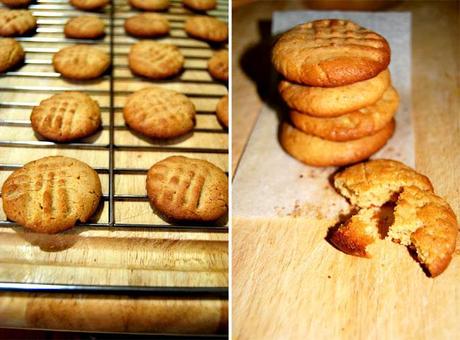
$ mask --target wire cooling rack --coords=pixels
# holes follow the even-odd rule
[[[182,7],[180,0],[171,0],[171,8],[163,14],[170,20],[171,30],[170,36],[158,40],[177,45],[185,55],[186,61],[183,73],[175,78],[153,83],[168,86],[173,89],[177,88],[194,101],[197,111],[197,125],[192,136],[187,140],[173,144],[144,140],[138,136],[131,135],[128,139],[134,143],[118,142],[117,134],[131,134],[121,119],[123,98],[136,90],[152,83],[132,75],[127,67],[127,56],[130,46],[138,40],[124,34],[123,23],[126,18],[137,13],[123,0],[113,0],[113,4],[96,13],[106,24],[106,34],[103,39],[95,40],[66,39],[63,34],[63,27],[69,18],[84,14],[68,4],[68,0],[39,0],[28,8],[37,19],[38,27],[35,34],[17,38],[25,48],[26,58],[24,65],[0,76],[0,182],[4,181],[8,174],[28,162],[48,154],[64,154],[68,152],[73,156],[80,159],[90,152],[99,152],[98,164],[89,164],[106,180],[102,212],[96,220],[75,227],[96,228],[148,228],[157,231],[227,233],[229,228],[224,223],[211,225],[198,224],[172,225],[155,216],[153,222],[132,221],[115,213],[125,208],[120,204],[127,203],[132,208],[134,204],[149,204],[146,194],[118,192],[116,185],[123,175],[140,176],[144,179],[149,167],[158,160],[174,154],[206,159],[227,170],[228,165],[228,133],[217,123],[214,113],[217,100],[227,92],[226,85],[213,81],[206,69],[207,61],[216,47],[200,41],[188,38],[183,29],[185,20],[192,13]],[[98,136],[71,143],[56,143],[42,140],[32,132],[29,116],[32,109],[43,99],[66,90],[83,91],[99,102],[103,121],[102,130]],[[167,295],[202,296],[208,298],[228,298],[228,287],[170,287],[46,284],[40,283],[0,282],[0,291],[62,293]],[[111,54],[112,68],[98,80],[87,82],[70,82],[62,80],[59,74],[54,72],[51,61],[53,54],[63,47],[76,43],[94,44]],[[152,161],[144,166],[117,166],[118,160],[126,152],[152,155]],[[228,21],[228,0],[218,0],[218,8],[206,13]],[[3,214],[0,218],[0,228],[16,227],[16,223],[6,220]],[[18,129],[13,139],[7,129]],[[56,85],[42,85],[51,82]],[[200,135],[202,140],[196,143]]]

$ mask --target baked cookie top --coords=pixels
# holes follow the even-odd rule
[[[272,60],[275,69],[287,79],[293,82],[314,86],[329,87],[342,86],[374,77],[389,66],[391,52],[389,45],[383,37],[376,33],[360,26],[352,21],[332,19],[324,19],[298,25],[282,35],[273,47]]]
[[[34,107],[30,119],[34,130],[47,139],[60,142],[69,141],[82,138],[93,134],[99,127],[101,123],[101,119],[100,110],[98,104],[87,95],[79,92],[62,92],[42,101],[39,106]]]
[[[177,92],[159,87],[148,87],[132,94],[128,97],[123,110],[123,114],[125,121],[130,128],[146,136],[153,138],[171,138],[180,136],[189,132],[193,129],[195,122],[195,108],[193,103],[184,95]]]
[[[64,33],[67,38],[86,39],[95,39],[104,36],[105,32],[105,25],[103,21],[95,16],[86,15],[82,16],[76,17],[70,19],[66,24],[64,28]]]
[[[182,3],[187,7],[193,10],[200,11],[205,11],[215,9],[217,6],[217,0],[182,0]]]
[[[207,16],[192,16],[187,19],[185,23],[185,30],[187,34],[195,38],[211,42],[219,43],[227,41],[228,36],[228,28],[226,23],[217,19],[213,17]]]
[[[228,128],[228,95],[223,96],[218,102],[216,109],[216,115],[220,123],[224,125],[224,126]]]
[[[4,72],[19,64],[23,60],[25,55],[22,47],[20,43],[15,40],[11,38],[0,38],[0,72]]]
[[[79,9],[84,10],[90,11],[97,10],[104,8],[111,1],[107,0],[70,0],[71,5]]]
[[[0,0],[0,2],[7,6],[11,8],[21,8],[26,7],[30,4],[31,0]]]
[[[3,184],[2,189],[3,208],[8,219],[34,231],[44,233],[54,233],[71,228],[78,222],[87,222],[97,208],[101,197],[101,184],[97,173],[86,164],[76,159],[59,156],[51,156],[30,162],[12,173]]]
[[[227,50],[222,50],[213,54],[213,56],[209,59],[208,64],[208,70],[212,77],[219,80],[226,81],[228,80],[228,68],[229,58]]]
[[[148,196],[153,206],[161,213],[174,220],[212,221],[216,220],[226,214],[228,205],[228,178],[222,170],[214,165],[204,160],[195,159],[179,156],[171,156],[157,163],[150,168],[147,176],[146,187]]]
[[[389,87],[385,92],[380,100],[373,104],[355,111],[337,117],[321,118],[302,113],[295,111],[290,111],[290,117],[293,124],[302,131],[328,140],[339,141],[347,141],[357,139],[374,134],[378,131],[386,126],[393,118],[399,104],[399,97],[394,88]]]
[[[30,11],[26,10],[16,10],[0,9],[0,36],[8,37],[13,36],[19,36],[29,32],[36,28],[36,20]]]
[[[170,30],[169,20],[164,16],[160,14],[154,13],[142,13],[129,18],[125,20],[124,25],[125,31],[129,34],[136,37],[146,38],[153,37],[162,36],[168,34]]]
[[[164,79],[176,75],[182,70],[185,60],[179,48],[174,45],[147,40],[136,42],[131,48],[128,57],[128,63],[130,68],[135,74],[154,79]]]
[[[168,0],[129,0],[129,4],[133,7],[143,10],[148,11],[162,11],[168,9],[170,5],[170,1]]]
[[[279,84],[278,89],[281,96],[288,106],[294,110],[318,117],[333,117],[352,112],[375,103],[380,99],[391,84],[390,72],[386,69],[373,78],[348,85],[327,88],[323,87],[315,87],[296,84],[283,79]]]
[[[60,73],[63,77],[78,80],[84,80],[97,78],[100,76],[106,71],[110,64],[110,59],[109,55],[100,49],[89,45],[74,45],[63,48],[53,56],[53,66],[56,72]]]

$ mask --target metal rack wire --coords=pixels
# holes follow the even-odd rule
[[[90,95],[101,96],[107,103],[101,105],[101,112],[110,118],[102,126],[102,131],[108,132],[108,142],[100,143],[82,141],[71,143],[56,143],[37,139],[19,140],[6,140],[0,133],[0,155],[2,148],[46,148],[83,151],[96,150],[106,152],[108,159],[108,166],[94,166],[95,170],[100,174],[108,175],[108,191],[101,200],[108,205],[108,215],[107,222],[96,221],[82,224],[85,228],[147,228],[158,231],[179,232],[187,232],[196,231],[214,233],[228,233],[228,226],[204,224],[173,225],[166,223],[129,223],[117,221],[115,211],[115,202],[148,202],[147,195],[124,194],[116,193],[115,186],[115,177],[119,175],[145,175],[148,169],[143,167],[116,167],[115,156],[118,151],[141,151],[171,153],[185,153],[221,155],[228,154],[228,148],[208,146],[195,146],[165,145],[158,143],[139,145],[119,144],[116,140],[116,131],[123,131],[127,128],[122,124],[117,124],[115,116],[121,112],[122,106],[118,105],[115,97],[128,95],[130,91],[116,90],[116,81],[128,81],[134,77],[128,73],[127,63],[116,61],[116,58],[126,58],[128,47],[137,40],[125,36],[123,30],[123,20],[134,13],[123,0],[113,0],[113,4],[97,14],[106,24],[106,37],[99,40],[88,40],[66,39],[61,37],[64,25],[68,19],[82,14],[68,4],[67,0],[39,0],[29,7],[38,21],[38,28],[35,35],[17,38],[23,45],[27,56],[23,67],[0,75],[0,79],[9,80],[0,84],[0,128],[9,127],[26,128],[32,126],[28,120],[14,117],[3,118],[1,112],[5,109],[29,111],[38,104],[39,100],[5,100],[1,93],[20,93],[38,95],[45,94],[50,95],[67,90],[80,90]],[[77,43],[96,44],[109,51],[112,61],[112,69],[98,81],[106,85],[98,87],[72,83],[68,86],[44,86],[14,81],[20,79],[34,82],[43,79],[57,79],[61,76],[53,71],[50,57],[64,45]],[[102,294],[144,294],[198,296],[209,298],[228,298],[228,287],[174,287],[78,285],[8,282],[0,282],[0,291]],[[204,43],[189,44],[191,40],[181,33],[186,16],[191,13],[181,7],[180,0],[172,0],[170,10],[166,13],[172,28],[171,36],[164,39],[187,51],[186,60],[196,63],[185,64],[185,71],[205,71],[205,61],[209,58],[210,46]],[[191,79],[180,76],[173,79],[157,82],[161,84],[178,83],[197,85],[219,84],[210,79]],[[226,22],[228,5],[227,0],[218,0],[218,9],[207,12]],[[205,94],[201,91],[189,91],[186,95],[192,99],[218,99],[222,93],[213,93]],[[227,132],[219,127],[198,127],[193,132],[204,134],[226,134]],[[0,171],[12,171],[23,166],[23,164],[2,161],[0,157]],[[15,223],[5,220],[0,220],[0,228],[15,227]],[[210,110],[199,110],[196,115],[204,117],[215,114]]]

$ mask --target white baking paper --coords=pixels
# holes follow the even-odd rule
[[[251,217],[300,216],[335,219],[340,212],[347,211],[348,205],[342,196],[337,194],[329,182],[331,176],[338,168],[318,168],[307,166],[291,157],[282,150],[277,137],[279,122],[278,114],[274,109],[265,104],[262,110],[236,172],[233,184],[233,214],[237,217]],[[275,12],[273,17],[272,34],[281,33],[300,23],[323,18],[338,18],[349,19],[384,36],[389,43],[392,51],[390,68],[393,86],[397,89],[401,99],[400,106],[396,114],[396,130],[394,135],[384,148],[371,158],[386,158],[399,160],[414,167],[414,144],[410,105],[411,101],[411,13],[399,12],[374,13],[370,12],[309,11],[296,11],[294,12]],[[273,82],[269,86],[275,87],[277,83]]]

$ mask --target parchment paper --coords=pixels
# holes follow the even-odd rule
[[[348,211],[348,205],[343,197],[337,194],[328,180],[337,168],[318,168],[307,166],[293,158],[283,151],[278,140],[279,119],[276,110],[265,104],[259,117],[235,175],[233,186],[233,214],[237,217],[247,217],[304,216],[316,218],[336,219],[339,213]],[[387,158],[399,160],[414,167],[414,152],[413,129],[410,110],[411,92],[411,13],[399,12],[373,13],[369,12],[309,11],[296,11],[294,12],[275,12],[273,17],[272,34],[281,33],[300,23],[323,18],[340,18],[349,19],[384,36],[389,43],[392,51],[390,68],[393,85],[399,93],[401,101],[396,116],[396,130],[394,135],[384,148],[370,158]],[[273,82],[269,86],[275,87],[277,83]]]

